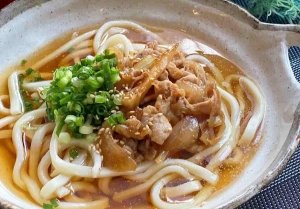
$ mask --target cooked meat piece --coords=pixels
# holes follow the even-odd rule
[[[193,104],[201,102],[203,102],[204,98],[206,97],[205,86],[200,86],[190,81],[192,79],[186,79],[189,78],[196,78],[194,79],[198,80],[196,77],[192,76],[187,76],[177,81],[176,83],[179,88],[184,90],[185,92],[185,97],[188,101],[189,103]]]
[[[164,98],[168,98],[172,104],[173,103],[176,102],[177,99],[185,96],[185,94],[184,90],[178,88],[178,86],[170,81],[166,80],[164,81],[156,81],[152,84],[154,85],[155,93],[158,95],[162,94]]]
[[[189,103],[189,102],[186,98],[185,100],[185,104],[188,110],[188,114],[195,116],[199,116],[202,114],[206,114],[212,116],[210,117],[219,115],[221,107],[221,97],[219,92],[216,87],[215,83],[211,83],[206,86],[206,96],[205,101],[193,104]]]
[[[188,75],[192,73],[185,71],[178,68],[177,67],[175,63],[171,62],[167,67],[167,69],[169,73],[170,77],[171,77],[176,80],[180,80],[179,79]]]
[[[183,53],[182,52],[178,50],[173,59],[172,62],[179,68],[183,67],[185,61],[185,57]]]
[[[136,152],[137,151],[138,141],[136,140],[134,140],[130,138],[128,140],[128,137],[124,143],[126,146],[130,147],[133,152]]]
[[[144,156],[145,160],[151,160],[155,159],[156,155],[157,155],[157,151],[153,145],[151,143],[149,139],[145,140],[144,140],[139,143],[138,147],[138,151]]]
[[[158,96],[156,101],[155,106],[157,110],[165,115],[168,120],[172,125],[173,127],[179,120],[177,116],[173,113],[170,106],[170,102],[169,100],[164,98],[160,95],[161,96]]]
[[[144,49],[138,53],[135,57],[135,59],[138,58],[143,58],[147,56],[148,55],[152,55],[157,56],[157,57],[161,55],[162,54],[158,51],[150,48],[145,48],[147,49]]]
[[[206,84],[206,74],[203,68],[200,64],[193,61],[184,61],[184,67],[185,71],[189,72],[193,74],[199,79],[199,83],[195,83],[201,86]]]
[[[158,110],[154,107],[149,105],[143,109],[143,113],[142,122],[144,125],[149,127],[150,129],[149,135],[152,141],[156,142],[156,143],[161,145],[169,135],[172,131],[172,127],[167,118],[163,114],[158,112]]]
[[[124,57],[120,63],[118,63],[118,69],[131,68],[132,67],[132,63],[130,57]]]
[[[157,154],[157,151],[152,145],[146,152],[144,155],[144,158],[149,161],[150,160],[154,160]]]
[[[148,42],[146,45],[147,48],[150,48],[156,50],[158,49],[158,43],[155,39],[154,41]]]
[[[162,145],[171,133],[172,131],[172,127],[168,120],[164,115],[160,114],[156,114],[152,117],[153,119],[152,124],[154,125],[150,126],[151,131],[150,135],[151,139],[151,141],[153,141],[160,145]]]
[[[146,73],[139,70],[136,70],[133,68],[126,67],[123,71],[120,72],[121,81],[117,83],[118,89],[123,89],[125,88],[121,86],[126,86],[130,89],[134,87],[138,82],[143,80],[147,75]]]
[[[177,49],[178,45],[175,45],[172,49],[167,52],[163,53],[160,57],[153,62],[153,64],[148,72],[148,79],[143,79],[143,82],[139,85],[135,87],[128,92],[125,93],[123,97],[122,104],[125,108],[129,109],[133,109],[138,106],[152,86],[154,81],[156,81],[159,76],[163,73],[168,65],[172,59]]]
[[[138,118],[132,117],[134,118],[127,119],[125,123],[126,124],[119,124],[115,126],[115,131],[121,135],[126,137],[127,138],[131,138],[139,140],[141,140],[145,138],[145,136],[149,134],[149,130],[144,126],[142,122],[137,119]]]
[[[143,108],[143,115],[141,121],[145,126],[148,125],[149,121],[150,118],[154,115],[158,113],[159,113],[157,109],[154,107],[150,105],[149,105]]]
[[[167,70],[165,70],[160,76],[158,79],[159,81],[168,80],[169,80],[168,75],[169,77],[169,74]]]

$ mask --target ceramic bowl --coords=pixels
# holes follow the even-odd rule
[[[130,1],[114,0],[54,0],[50,1],[42,0],[19,0],[3,9],[0,14],[0,73],[4,72],[7,68],[37,50],[50,41],[73,29],[84,27],[110,20],[126,19],[161,28],[170,28],[182,31],[214,49],[234,63],[259,84],[266,97],[268,106],[267,112],[265,133],[260,147],[251,163],[235,181],[208,200],[203,208],[233,208],[241,204],[256,194],[280,173],[295,150],[299,142],[298,138],[300,118],[300,109],[298,105],[300,98],[300,86],[294,77],[288,59],[288,47],[300,44],[300,27],[295,25],[277,25],[261,23],[244,10],[226,1],[212,0],[185,1],[181,0],[134,0]],[[39,208],[23,201],[0,184],[0,200],[4,208]]]

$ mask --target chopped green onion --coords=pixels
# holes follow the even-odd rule
[[[81,114],[81,116],[76,118],[76,125],[78,126],[82,126],[84,121],[84,118]]]
[[[79,128],[79,133],[87,135],[88,134],[89,134],[93,133],[93,129],[94,127],[90,125],[88,126],[84,125],[80,127]]]
[[[114,95],[113,100],[114,104],[117,105],[122,105],[122,96],[118,94],[116,95]]]
[[[46,111],[50,121],[58,121],[58,125],[56,133],[59,138],[63,127],[66,127],[65,133],[69,133],[70,137],[81,139],[85,138],[91,141],[95,140],[96,136],[94,132],[95,128],[100,126],[104,120],[112,115],[112,110],[116,110],[116,106],[121,105],[122,103],[122,97],[114,92],[114,84],[120,80],[119,71],[117,68],[117,60],[115,54],[109,54],[108,49],[102,54],[94,56],[89,56],[72,66],[66,67],[61,67],[55,70],[51,86],[44,91],[47,109]],[[113,117],[113,124],[117,124],[124,120]],[[27,104],[28,108],[32,108],[30,104]],[[65,144],[67,140],[62,139]]]
[[[74,159],[78,156],[78,152],[77,149],[74,148],[69,150],[69,154],[72,159]]]
[[[30,69],[27,69],[25,73],[26,73],[27,76],[33,73],[34,71],[32,68],[28,68]]]
[[[116,120],[113,116],[109,116],[111,117],[108,117],[107,121],[110,126],[114,126],[118,124]]]
[[[78,78],[81,80],[85,80],[89,78],[91,73],[93,73],[92,69],[86,66],[83,66],[82,69],[81,67],[77,73]]]
[[[72,134],[74,138],[79,139],[84,139],[85,136],[83,136],[85,135],[77,132],[73,132],[73,134]]]
[[[105,80],[101,77],[97,77],[96,79],[101,86],[102,86],[102,85],[104,81]]]
[[[59,206],[59,205],[56,199],[51,199],[50,201],[53,207],[55,207],[55,208]]]
[[[52,204],[49,204],[43,203],[43,207],[42,205],[43,209],[53,209],[53,208]]]
[[[23,59],[21,62],[21,66],[25,65],[27,62],[27,60]]]
[[[125,123],[126,119],[123,113],[118,113],[114,114],[114,117],[116,117],[118,121],[118,123],[122,124]]]
[[[70,47],[68,50],[69,53],[73,52],[75,49],[74,47]]]
[[[102,95],[96,95],[95,98],[95,103],[105,103],[106,101],[106,97]]]
[[[76,87],[78,87],[76,88],[80,87],[84,85],[84,82],[77,77],[75,77],[71,79],[72,84]]]
[[[69,133],[67,132],[61,132],[59,135],[58,140],[59,142],[64,144],[68,144],[71,139],[71,137]]]
[[[91,143],[92,143],[96,140],[97,136],[97,134],[93,133],[89,134],[88,134],[86,138],[87,141]]]
[[[108,117],[107,121],[110,126],[114,126],[120,123],[121,124],[125,123],[126,120],[124,114],[122,113],[115,113]]]
[[[121,80],[120,76],[118,75],[120,74],[115,74],[113,75],[112,75],[111,79],[113,84],[114,84]]]
[[[24,104],[25,109],[25,113],[26,112],[39,108],[43,101],[41,99],[38,94],[33,98],[32,99],[32,94],[28,94],[30,93],[25,89],[22,86],[22,84],[32,82],[39,81],[43,80],[39,72],[33,70],[33,69],[30,68],[26,70],[24,74],[19,74],[18,79],[19,79],[20,93],[21,96]]]
[[[73,115],[69,115],[65,118],[64,122],[65,120],[65,124],[66,122],[67,124],[71,122],[75,122],[77,118],[77,117]]]

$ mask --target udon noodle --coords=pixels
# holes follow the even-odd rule
[[[112,21],[104,24],[97,30],[92,30],[82,34],[74,33],[71,40],[31,66],[34,71],[40,71],[41,81],[37,80],[20,83],[20,76],[25,72],[17,71],[9,75],[8,83],[9,95],[0,95],[0,113],[4,116],[0,120],[0,139],[12,139],[16,156],[13,172],[13,182],[28,194],[40,205],[49,206],[56,199],[60,208],[113,208],[121,205],[134,208],[145,208],[150,207],[175,209],[199,207],[216,191],[215,186],[220,180],[220,169],[225,166],[234,167],[243,157],[243,150],[260,139],[266,107],[264,96],[256,84],[252,80],[241,74],[224,75],[201,51],[197,42],[186,38],[178,43],[169,43],[156,34],[135,23],[127,21]],[[116,67],[119,71],[119,79],[108,92],[121,97],[121,103],[116,105],[110,114],[123,113],[125,121],[110,126],[107,116],[99,125],[94,125],[89,133],[98,136],[91,141],[81,132],[82,139],[73,136],[65,125],[60,128],[60,123],[49,118],[49,108],[54,107],[46,99],[49,93],[42,92],[53,85],[53,73],[41,71],[44,66],[58,57],[62,57],[58,66],[74,66],[82,60],[95,60],[98,54],[114,53],[117,60]],[[127,30],[134,30],[145,36],[150,37],[151,41],[142,43],[133,41],[126,36]],[[27,92],[28,97],[38,102],[28,112],[21,89]],[[138,196],[149,206],[134,203]],[[84,97],[97,98],[96,92]],[[92,114],[93,120],[99,116]],[[84,122],[90,119],[84,117]]]

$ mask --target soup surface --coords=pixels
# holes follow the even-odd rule
[[[261,138],[262,120],[256,119],[260,113],[255,110],[258,87],[235,65],[217,53],[207,52],[186,33],[167,29],[148,29],[167,42],[163,43],[150,33],[146,33],[137,28],[119,24],[104,29],[99,49],[108,49],[110,53],[114,53],[118,62],[115,67],[119,70],[121,80],[114,83],[115,88],[124,92],[122,104],[116,105],[110,114],[117,114],[120,110],[126,121],[135,118],[139,119],[133,126],[139,125],[144,116],[154,112],[146,112],[148,106],[156,108],[154,116],[160,115],[168,120],[160,125],[170,128],[156,133],[151,120],[152,127],[144,126],[143,131],[136,131],[129,123],[116,120],[119,124],[107,125],[108,116],[97,125],[93,124],[93,133],[98,136],[90,141],[99,154],[100,164],[98,176],[93,173],[88,176],[60,170],[53,162],[54,156],[51,152],[55,135],[58,128],[57,112],[53,121],[49,116],[52,103],[47,101],[48,115],[34,116],[31,120],[21,123],[21,140],[24,153],[20,169],[20,182],[13,173],[17,166],[16,156],[20,150],[16,149],[18,140],[13,138],[16,131],[12,124],[18,124],[19,116],[9,124],[3,122],[10,114],[1,113],[2,124],[0,150],[0,181],[11,193],[25,201],[45,206],[58,203],[60,208],[71,208],[73,204],[83,203],[83,207],[95,208],[116,208],[162,208],[167,204],[187,207],[200,206],[212,193],[227,186],[238,177],[251,160],[259,146]],[[93,30],[98,30],[98,25],[68,33],[55,40],[22,61],[0,78],[5,88],[1,88],[0,95],[7,95],[11,97],[1,99],[2,104],[12,112],[10,105],[12,93],[8,81],[15,69],[26,71],[29,67],[37,71],[43,80],[51,80],[55,70],[65,66],[73,66],[88,56],[97,57],[94,48],[95,34],[69,47],[36,69],[37,63],[46,58],[65,44]],[[191,67],[186,67],[185,63],[196,64],[204,73],[204,83],[210,84],[216,93],[209,92],[202,101],[196,99],[198,94],[189,89],[192,85],[190,80],[186,83],[180,83],[176,73],[172,74],[170,64],[164,67],[165,76],[159,75],[144,94],[138,94],[138,104],[134,106],[133,97],[126,104],[126,95],[151,80],[151,72],[155,71],[154,65],[162,65],[161,57],[166,54],[170,57],[173,50],[175,54],[168,62],[177,63],[174,57],[183,55],[184,62],[174,66],[181,72],[188,72],[187,77],[191,75],[201,78],[201,75],[191,71]],[[83,145],[76,144],[78,140],[87,140],[80,128],[72,132],[67,123],[55,139],[58,143],[57,156],[69,164],[94,168],[97,158]],[[187,112],[174,113],[175,119],[159,108],[158,101],[160,97],[167,100],[169,87],[161,87],[164,81],[177,85],[182,90]],[[23,101],[38,99],[36,104],[29,101],[31,110],[36,111],[46,101],[50,93],[46,93],[46,97],[30,90],[28,95],[22,97]],[[213,97],[211,93],[220,98],[209,111],[202,114],[194,113],[187,104],[191,105],[208,102]],[[171,135],[181,121],[188,124],[187,129],[197,130],[192,136],[192,142],[186,145],[190,132],[176,132],[181,138]],[[31,181],[36,182],[36,187],[41,190],[41,197],[36,197],[25,189]],[[141,72],[149,73],[143,78],[137,77],[143,75],[133,71],[131,81],[125,82],[125,71],[131,69],[138,71],[137,67]],[[112,132],[114,145],[106,143],[106,129]],[[128,155],[119,155],[120,159],[114,160],[114,152],[121,147]],[[41,127],[45,128],[39,143],[35,141],[35,135]],[[203,169],[208,177],[196,176],[194,169]],[[59,182],[61,186],[51,191],[51,180]],[[126,52],[126,40],[133,45],[133,51]],[[62,133],[72,137],[69,147],[65,138],[61,138]],[[112,175],[100,175],[103,168],[108,168]],[[118,145],[120,147],[105,152],[104,146],[113,146]],[[242,142],[246,132],[253,137],[246,142]],[[162,169],[171,170],[161,175],[156,174]],[[190,173],[188,175],[179,169],[180,165]],[[154,189],[163,203],[157,202]],[[86,139],[74,139],[76,133]],[[185,160],[199,167],[185,165]],[[42,81],[29,79],[29,83],[37,83]],[[29,152],[36,146],[39,153]],[[150,129],[145,136],[141,136],[146,128]],[[134,134],[123,131],[130,129],[135,130]],[[133,161],[137,165],[133,168],[129,166]],[[150,157],[150,148],[156,152]],[[143,173],[151,173],[146,177],[141,177]],[[192,53],[188,53],[193,47],[197,49]],[[197,123],[196,129],[192,128],[194,121]],[[50,122],[56,121],[56,125],[50,126]],[[125,35],[125,42],[119,35]],[[149,150],[143,151],[142,145]],[[159,187],[161,178],[164,183]],[[182,161],[169,163],[177,159]],[[126,57],[131,64],[126,64]],[[24,88],[21,83],[19,90]],[[174,44],[179,42],[179,48]],[[82,123],[87,123],[87,117]],[[154,138],[157,133],[159,139]],[[102,50],[99,54],[106,53]],[[125,160],[121,157],[128,156]],[[140,168],[145,164],[145,169]],[[138,115],[141,109],[142,115]],[[34,171],[30,171],[34,165]],[[182,46],[185,42],[187,47]],[[181,129],[185,129],[183,124]]]

